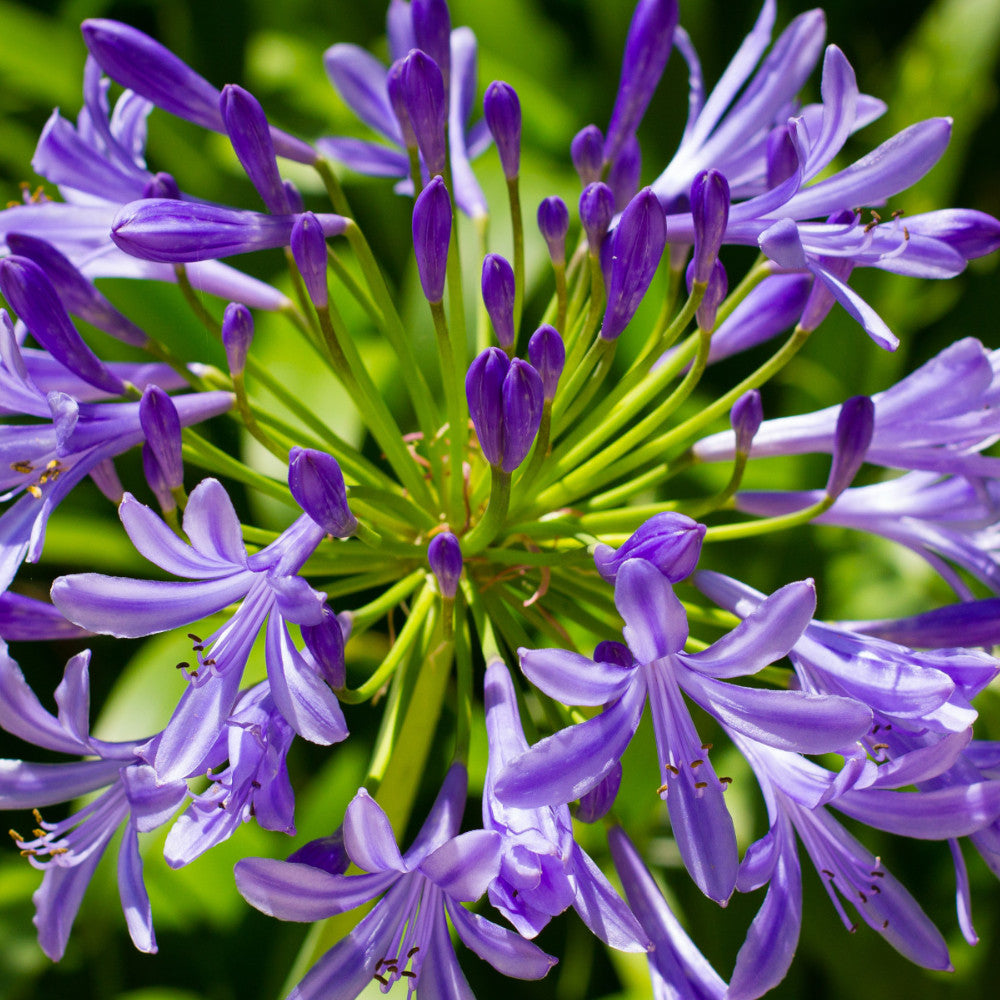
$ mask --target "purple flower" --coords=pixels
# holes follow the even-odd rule
[[[254,335],[254,321],[251,313],[243,304],[234,302],[229,304],[224,311],[221,329],[221,335],[230,372],[234,376],[242,375],[251,343]]]
[[[623,618],[628,652],[611,660],[596,661],[566,650],[519,650],[523,672],[548,695],[566,704],[604,706],[603,713],[548,737],[509,764],[497,781],[496,794],[506,804],[527,807],[570,801],[596,785],[612,770],[633,736],[648,698],[661,767],[661,796],[667,799],[673,831],[682,857],[697,885],[711,898],[724,903],[735,887],[737,868],[735,834],[723,797],[723,789],[681,696],[682,689],[705,710],[744,733],[771,745],[809,753],[821,753],[853,742],[868,729],[872,714],[864,706],[840,697],[817,697],[797,691],[773,691],[727,684],[728,679],[753,674],[786,654],[811,618],[815,597],[811,583],[790,584],[769,597],[756,614],[704,651],[692,654],[682,652],[688,633],[686,616],[668,581],[655,566],[643,559],[629,559],[617,569],[614,600]]]
[[[608,545],[597,544],[592,555],[598,572],[607,583],[615,583],[617,572],[625,561],[632,558],[641,558],[652,564],[672,583],[680,582],[692,573],[699,559],[706,527],[683,514],[664,512],[655,515],[640,526],[619,549],[615,550]]]
[[[345,538],[353,534],[357,527],[357,521],[348,506],[346,487],[339,464],[331,455],[317,450],[294,447],[289,454],[289,489],[298,504],[321,529],[336,538]]]
[[[636,849],[620,826],[612,826],[608,833],[611,852],[629,904],[643,927],[653,940],[654,948],[648,957],[654,996],[684,1000],[722,1000],[727,996],[726,985],[688,937],[657,886]]]
[[[501,661],[494,661],[487,665],[484,691],[489,758],[483,796],[483,826],[488,830],[494,830],[502,836],[500,871],[489,887],[490,902],[528,939],[537,935],[550,919],[572,905],[593,933],[610,946],[627,951],[646,951],[649,945],[646,935],[590,857],[574,841],[568,806],[562,805],[522,809],[503,804],[494,793],[495,780],[506,764],[528,751],[509,671]]]
[[[614,196],[609,186],[601,182],[593,182],[585,187],[580,197],[579,206],[579,216],[587,237],[589,250],[592,255],[599,255],[601,245],[614,216]]]
[[[509,474],[524,461],[534,442],[542,417],[544,388],[538,372],[528,363],[516,358],[511,362],[499,348],[487,348],[472,363],[466,376],[466,389],[471,416],[483,454],[489,464]]]
[[[459,541],[455,535],[446,531],[434,536],[429,543],[427,553],[428,562],[437,581],[441,594],[448,599],[454,598],[457,592],[463,569],[463,559]]]
[[[514,322],[515,279],[512,267],[506,259],[494,252],[486,255],[483,261],[481,284],[482,298],[498,341],[506,348],[512,346],[516,338]]]
[[[1000,460],[979,454],[1000,434],[1000,352],[989,352],[977,339],[965,338],[954,343],[892,387],[873,396],[874,429],[865,461],[889,467],[981,476],[1000,475]],[[765,421],[755,436],[751,456],[758,457],[832,451],[839,407],[830,407],[813,413]],[[704,439],[693,446],[696,457],[707,462],[733,458],[733,432],[725,432]]]
[[[84,106],[76,127],[54,111],[40,137],[33,162],[34,170],[58,186],[64,201],[34,200],[0,211],[0,234],[17,233],[48,241],[88,279],[107,277],[145,278],[176,283],[177,277],[173,266],[142,261],[119,250],[110,239],[111,224],[122,205],[143,197],[179,197],[174,180],[149,172],[143,158],[146,133],[145,122],[152,105],[132,91],[125,91],[111,113],[107,95],[110,83],[93,57],[88,57],[84,77]],[[256,307],[274,310],[288,306],[288,298],[269,285],[214,260],[189,265],[187,275],[195,288]],[[66,299],[67,308],[89,320],[70,299]],[[44,265],[54,283],[65,285]]]
[[[310,299],[317,308],[322,309],[327,307],[329,300],[327,280],[327,252],[326,237],[319,219],[312,212],[304,212],[297,217],[290,234],[289,242],[296,265],[301,275]]]
[[[549,324],[543,324],[534,332],[529,340],[528,348],[529,360],[541,378],[543,387],[543,397],[546,402],[551,402],[554,398],[558,384],[565,362],[565,347],[562,339],[557,330]]]
[[[447,260],[452,227],[452,209],[450,196],[441,176],[435,176],[413,202],[412,235],[419,276],[424,294],[430,303],[435,304],[442,302],[447,272]]]
[[[186,544],[151,510],[126,493],[118,512],[137,551],[162,569],[195,582],[187,583],[117,578],[90,573],[59,577],[52,586],[53,603],[71,620],[98,633],[126,637],[144,636],[189,624],[242,600],[235,614],[208,638],[195,640],[197,667],[189,676],[191,682],[157,746],[150,748],[151,760],[162,781],[195,771],[213,746],[236,699],[242,672],[258,632],[266,625],[265,655],[271,696],[279,711],[298,734],[315,743],[330,744],[344,739],[348,733],[339,704],[314,663],[305,659],[292,643],[287,624],[316,625],[323,619],[324,595],[313,590],[296,573],[326,532],[306,513],[270,545],[250,557],[245,551],[239,520],[221,484],[207,478],[191,492],[182,523],[191,544]]]
[[[160,784],[139,753],[140,741],[109,743],[92,738],[89,732],[89,650],[72,657],[67,663],[62,681],[55,693],[58,717],[43,708],[4,646],[0,645],[0,726],[9,733],[48,751],[91,758],[77,763],[35,764],[19,760],[0,760],[0,809],[36,810],[37,827],[29,838],[16,833],[16,842],[33,867],[45,872],[34,899],[40,947],[54,961],[60,960],[88,883],[114,834],[125,825],[118,857],[118,884],[129,933],[138,950],[156,952],[150,905],[143,881],[137,834],[155,829],[170,819],[187,795],[187,785],[182,779]],[[37,810],[104,789],[99,796],[58,823],[45,822]]]
[[[336,44],[325,52],[324,64],[331,81],[345,102],[363,122],[387,140],[391,146],[345,137],[330,137],[318,139],[316,145],[320,152],[358,172],[371,175],[404,178],[396,188],[402,193],[413,193],[404,135],[390,99],[385,66],[363,49],[349,44]],[[475,217],[487,213],[485,199],[469,163],[488,147],[491,135],[483,119],[467,128],[476,97],[476,40],[470,29],[462,27],[452,31],[450,38],[450,80],[447,99],[449,151],[456,204],[466,214]],[[401,4],[390,6],[387,21],[391,58],[396,61],[417,46],[410,7]]]
[[[465,909],[461,904],[479,899],[500,868],[500,836],[493,831],[479,830],[457,834],[466,794],[467,775],[462,764],[451,767],[435,802],[410,850],[401,855],[386,815],[366,791],[360,790],[348,807],[343,828],[344,845],[351,861],[370,874],[339,875],[309,864],[258,858],[243,859],[234,868],[238,890],[253,906],[278,919],[310,922],[348,911],[386,894],[346,937],[324,954],[294,989],[287,1000],[353,1000],[373,978],[386,990],[402,978],[410,980],[410,990],[427,996],[472,995],[455,955],[448,932],[446,914],[464,944],[504,975],[525,979],[541,979],[556,961],[523,938]]]
[[[399,72],[400,91],[406,110],[409,123],[413,130],[421,155],[429,173],[433,176],[442,174],[447,161],[445,142],[447,107],[443,73],[436,61],[420,49],[413,49],[402,61]]]
[[[602,173],[604,138],[599,128],[595,125],[588,125],[579,131],[571,142],[571,160],[584,186],[600,181]]]
[[[606,278],[608,304],[605,312],[600,335],[604,340],[614,340],[620,335],[634,315],[646,292],[658,267],[666,242],[667,231],[662,209],[653,193],[647,188],[629,202],[605,246],[608,262]]]
[[[709,170],[698,174],[692,184],[690,197],[694,232],[693,281],[701,283],[709,283],[726,230],[730,198],[729,187],[725,177],[718,170]]]
[[[145,199],[124,205],[111,223],[111,238],[119,248],[131,255],[147,260],[176,263],[206,260],[290,245],[293,228],[301,215],[269,215],[217,205],[164,199]],[[349,220],[335,214],[314,215],[325,237],[343,234]]]
[[[565,264],[566,249],[565,244],[569,221],[568,209],[562,199],[556,196],[551,196],[542,200],[537,211],[537,221],[539,229],[548,248],[550,259],[557,265]]]
[[[484,98],[484,117],[498,150],[504,176],[510,181],[517,176],[519,171],[521,132],[521,113],[520,104],[515,90],[508,84],[501,81],[494,81],[487,88]]]

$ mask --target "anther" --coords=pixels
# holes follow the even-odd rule
[[[49,854],[54,856],[68,854],[70,849],[66,847],[57,847],[49,849]]]
[[[880,894],[881,890],[879,886],[873,883],[870,887],[870,891],[875,894]]]
[[[39,828],[35,828],[32,832],[36,838],[44,838],[46,835],[46,831]]]
[[[823,868],[825,869],[821,869],[821,873],[825,875],[832,880],[835,876],[835,873],[829,869]]]
[[[669,784],[665,783],[657,788],[657,795],[662,795],[668,792],[668,785]]]
[[[21,460],[11,463],[10,467],[12,471],[23,474],[27,474],[33,471],[34,467],[30,462]]]
[[[376,981],[380,982],[383,986],[388,987],[389,983],[387,979],[377,973],[372,976]]]
[[[702,750],[709,751],[713,748],[713,743],[703,743],[701,746]]]
[[[21,857],[32,857],[36,856],[37,852],[32,849],[22,849],[19,853]]]
[[[728,776],[724,776],[719,778],[719,780],[722,785],[724,789],[730,785],[733,781],[733,778]]]
[[[9,836],[16,842],[24,842],[25,838],[13,828],[8,831]]]
[[[909,241],[910,235],[908,228],[905,225],[903,228],[904,241]]]
[[[696,790],[697,789],[703,789],[707,787],[707,782],[696,782],[694,786]]]
[[[184,661],[176,663],[175,668],[180,670],[189,668],[189,664]]]
[[[858,895],[863,903],[867,903],[867,898],[866,894],[860,891],[858,891]]]
[[[415,979],[417,978],[417,974],[409,970],[402,970],[400,973],[401,976],[407,977]]]
[[[42,495],[42,492],[38,485],[31,484],[26,487],[27,492],[31,495],[36,499],[40,499]]]
[[[885,878],[885,872],[874,870],[870,872],[871,877]]]
[[[35,820],[39,825],[43,825],[43,820],[39,808],[33,808],[32,813]]]
[[[877,743],[872,745],[872,750],[874,751],[885,750],[889,749],[889,744],[885,743]]]
[[[883,921],[882,928],[884,930],[888,928],[889,924],[889,920],[887,919]]]
[[[413,946],[407,953],[407,960],[413,956],[420,950],[420,946]]]
[[[679,774],[680,772],[679,768],[671,764],[665,765],[666,770],[670,771],[675,776]]]
[[[255,790],[260,790],[262,786],[260,782],[256,780],[252,780],[251,785]]]
[[[704,763],[704,759],[697,759],[689,763],[689,765],[693,770]]]

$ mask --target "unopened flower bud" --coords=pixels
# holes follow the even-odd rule
[[[580,130],[571,142],[571,159],[582,183],[586,185],[600,180],[603,167],[603,156],[604,138],[600,129],[595,125],[591,124]]]
[[[544,391],[539,373],[527,362],[515,357],[503,384],[504,439],[501,469],[509,474],[524,461],[532,447],[540,425],[543,408]]]
[[[142,198],[158,198],[177,199],[181,197],[179,186],[171,174],[164,172],[157,172],[145,184],[142,194]]]
[[[718,308],[728,293],[728,275],[720,260],[716,259],[712,267],[705,292],[696,312],[696,320],[700,329],[707,331],[712,330],[715,324]],[[689,289],[692,285],[694,262],[688,268]]]
[[[459,542],[455,535],[450,532],[444,532],[433,537],[428,545],[427,556],[429,564],[443,596],[450,599],[455,598],[463,569],[463,560]]]
[[[735,434],[736,444],[735,450],[737,455],[747,456],[751,453],[752,442],[763,420],[763,412],[760,392],[756,389],[752,389],[740,396],[732,408],[730,415],[731,424]]]
[[[278,168],[274,146],[266,116],[260,104],[254,96],[238,85],[230,84],[223,88],[220,98],[220,111],[235,154],[270,212],[274,214],[289,214],[291,210]]]
[[[341,538],[351,536],[357,527],[357,521],[348,506],[344,479],[338,463],[332,456],[317,450],[294,447],[289,455],[289,488],[298,505],[328,534]]]
[[[146,443],[154,455],[165,485],[170,490],[179,489],[183,483],[183,466],[181,454],[181,424],[176,408],[167,393],[157,386],[151,384],[144,391],[139,404],[139,419]]]
[[[794,174],[799,165],[799,156],[788,125],[781,125],[770,132],[767,137],[765,154],[766,158],[766,184],[768,189],[776,187]]]
[[[548,247],[550,257],[556,265],[565,264],[565,241],[569,223],[568,209],[562,199],[556,196],[551,196],[542,200],[538,208],[537,217],[539,229]]]
[[[627,205],[608,243],[607,305],[600,335],[604,340],[612,340],[618,337],[632,318],[648,288],[657,269],[666,243],[666,224],[664,212],[652,190],[647,187]]]
[[[715,169],[700,172],[692,183],[690,195],[691,209],[695,237],[693,263],[693,280],[700,283],[708,282],[720,250],[728,221],[730,200],[729,185],[724,175]]]
[[[407,149],[412,150],[418,147],[417,137],[412,124],[406,102],[403,78],[404,78],[405,57],[396,60],[389,68],[386,79],[386,85],[390,103],[399,125],[403,143]]]
[[[300,214],[305,210],[302,196],[295,184],[291,180],[283,179],[282,184],[289,207],[289,211],[294,214]]]
[[[607,182],[613,193],[616,206],[627,205],[637,193],[641,174],[641,149],[637,138],[633,136],[626,140],[608,173]]]
[[[622,766],[620,761],[615,763],[614,767],[597,785],[580,798],[579,805],[574,815],[576,819],[588,823],[595,823],[602,819],[613,806],[620,787],[622,776]]]
[[[498,348],[491,347],[480,353],[472,362],[466,376],[466,392],[470,413],[483,455],[491,466],[498,467],[502,461],[503,433],[503,382],[511,364],[506,354]]]
[[[493,81],[487,89],[484,98],[484,114],[486,122],[496,144],[505,177],[509,180],[515,178],[519,171],[521,132],[521,110],[519,100],[515,91],[509,84],[501,81]]]
[[[452,204],[446,185],[440,176],[435,176],[417,197],[414,204],[412,220],[412,236],[420,280],[426,298],[432,303],[440,303],[443,298],[446,278],[448,252],[452,223]]]
[[[607,232],[614,215],[614,197],[610,187],[602,182],[593,182],[585,187],[579,200],[579,212],[581,223],[586,234],[590,253],[595,256],[599,255],[602,242]]]
[[[243,373],[247,356],[254,334],[254,322],[249,309],[243,304],[234,302],[229,304],[224,311],[221,334],[230,372],[235,377]]]
[[[144,474],[147,482],[154,494],[161,508],[165,513],[176,509],[176,502],[164,479],[162,470],[153,451],[148,442],[144,442],[141,449],[141,460]]]
[[[528,350],[529,360],[538,373],[542,381],[544,401],[549,402],[553,400],[565,362],[565,348],[562,338],[556,329],[548,324],[542,324],[529,339]]]
[[[309,211],[298,216],[291,232],[290,245],[296,265],[301,275],[310,299],[317,308],[324,309],[328,304],[329,299],[327,280],[327,249],[326,240],[316,216]]]
[[[836,426],[831,468],[825,492],[830,497],[836,497],[849,486],[863,463],[874,432],[874,404],[868,396],[856,396],[848,399],[841,406]]]
[[[401,81],[403,100],[421,153],[431,176],[443,173],[446,164],[447,152],[445,141],[445,132],[447,109],[443,79],[440,67],[428,54],[416,48],[403,60]]]
[[[498,340],[506,349],[514,343],[516,334],[514,322],[515,278],[512,267],[506,259],[495,253],[490,253],[484,258],[482,271],[481,286],[483,301]]]
[[[651,563],[672,583],[677,583],[691,574],[698,562],[706,527],[686,516],[675,512],[665,512],[655,515],[638,528],[617,551],[605,544],[596,545],[593,556],[597,571],[607,583],[614,583],[621,565],[629,558],[641,558]]]

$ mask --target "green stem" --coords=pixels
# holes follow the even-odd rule
[[[822,500],[797,512],[769,518],[764,518],[744,523],[714,526],[707,529],[704,541],[709,542],[727,541],[776,532],[807,523],[826,511],[834,504],[836,497],[824,496]]]
[[[452,526],[460,528],[465,521],[462,471],[465,441],[465,430],[468,424],[468,413],[464,389],[463,373],[456,363],[452,337],[441,302],[430,303],[437,340],[449,427],[448,507],[448,514]]]
[[[443,613],[454,614],[455,622],[452,632],[455,644],[456,682],[456,729],[454,759],[464,764],[468,762],[472,723],[472,709],[474,697],[473,686],[473,666],[465,610],[465,603],[460,591],[452,608],[445,608]],[[448,637],[447,626],[444,636]]]
[[[462,552],[465,557],[477,554],[487,547],[496,537],[504,525],[509,505],[511,490],[511,474],[496,467],[491,467],[491,489],[487,508],[482,518],[469,534],[462,539]]]
[[[524,242],[523,220],[519,191],[519,180],[516,176],[507,180],[508,201],[510,209],[513,246],[513,268],[515,279],[514,317],[515,345],[519,334],[524,299],[525,277]]]

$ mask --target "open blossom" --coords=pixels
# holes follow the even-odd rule
[[[787,653],[812,615],[816,598],[809,582],[788,585],[767,599],[754,615],[702,653],[683,653],[688,631],[686,616],[667,579],[645,559],[628,559],[617,571],[614,600],[623,619],[627,648],[616,643],[592,660],[574,652],[554,649],[519,650],[523,672],[547,694],[566,704],[604,706],[600,715],[551,735],[511,762],[497,781],[496,794],[503,802],[525,808],[573,800],[597,785],[614,767],[636,731],[646,700],[650,703],[661,773],[660,795],[667,801],[672,826],[682,858],[693,878],[705,894],[724,904],[735,886],[738,865],[734,828],[722,795],[725,787],[715,771],[681,694],[682,689],[706,711],[767,744],[799,752],[820,753],[850,744],[869,728],[870,710],[847,698],[744,687],[729,683],[730,679],[754,674]]]
[[[198,621],[240,600],[240,606],[230,619],[205,640],[194,640],[199,665],[189,676],[189,687],[150,759],[163,781],[196,769],[215,743],[236,698],[247,657],[259,631],[266,626],[265,653],[271,697],[284,718],[303,738],[326,745],[346,738],[347,729],[337,700],[312,658],[307,660],[292,643],[287,624],[318,625],[323,621],[325,595],[314,590],[296,573],[327,532],[305,513],[272,544],[251,556],[246,552],[237,515],[223,487],[215,479],[205,479],[190,495],[182,524],[191,544],[184,543],[153,511],[127,494],[119,509],[121,520],[138,551],[160,568],[194,582],[189,583],[128,579],[88,573],[59,578],[53,585],[53,602],[69,619],[96,632],[123,637],[144,636]]]
[[[348,858],[369,874],[355,875],[334,874],[308,863],[252,858],[238,862],[235,872],[238,889],[253,906],[278,919],[311,922],[345,912],[386,893],[350,933],[319,959],[303,980],[290,992],[288,1000],[353,1000],[373,978],[386,990],[402,978],[409,979],[409,991],[425,996],[472,995],[455,955],[446,924],[446,914],[464,944],[504,975],[522,979],[541,979],[556,961],[533,944],[461,906],[480,898],[500,869],[500,835],[488,829],[457,833],[466,794],[467,775],[463,766],[453,765],[411,849],[401,854],[386,815],[363,788],[348,806],[342,834]]]

